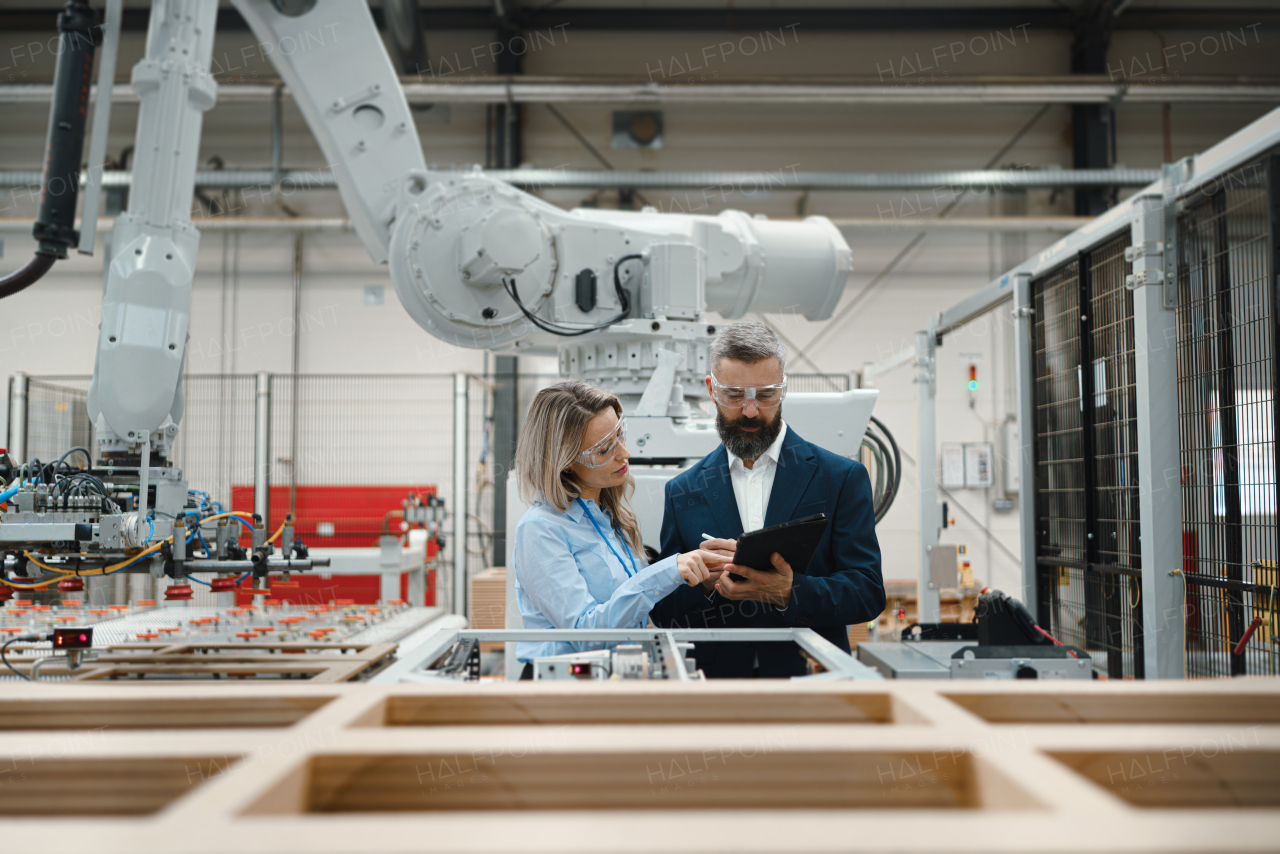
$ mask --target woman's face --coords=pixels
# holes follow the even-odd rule
[[[570,467],[579,483],[591,494],[605,488],[620,486],[625,483],[629,468],[628,463],[630,455],[623,441],[618,441],[612,453],[603,464],[593,467],[585,465],[580,461],[575,461]],[[612,407],[602,410],[589,421],[578,452],[588,450],[615,434],[619,421],[618,415]]]

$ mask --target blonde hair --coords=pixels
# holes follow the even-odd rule
[[[589,420],[610,407],[622,417],[622,406],[617,396],[584,382],[562,382],[541,390],[534,398],[519,436],[514,461],[521,499],[528,505],[539,499],[563,513],[581,493],[581,485],[570,467],[577,457]],[[629,500],[636,485],[630,471],[621,486],[602,488],[598,504],[612,516],[614,529],[630,546],[637,561],[645,561],[645,554],[639,526]]]

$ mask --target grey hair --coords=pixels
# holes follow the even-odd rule
[[[777,358],[784,374],[787,349],[772,329],[765,324],[754,321],[740,321],[724,327],[712,342],[710,349],[710,363],[712,371],[716,371],[722,359],[727,358],[751,364],[770,358]]]

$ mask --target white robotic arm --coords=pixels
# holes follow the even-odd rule
[[[132,185],[127,211],[116,218],[106,267],[102,317],[94,375],[87,402],[102,454],[128,456],[149,445],[165,452],[176,434],[184,405],[181,383],[190,318],[191,287],[200,235],[189,220],[203,115],[216,101],[216,85],[209,71],[216,17],[216,0],[172,0],[155,4],[148,29],[146,55],[133,69],[132,84],[140,99]]]
[[[423,155],[410,110],[367,4],[342,0],[249,0],[233,3],[260,41],[262,54],[270,56],[293,99],[309,125],[335,177],[355,230],[375,263],[386,263],[399,192],[408,175],[426,172]]]
[[[397,294],[410,316],[436,337],[462,347],[559,352],[563,374],[594,379],[636,404],[659,363],[658,350],[672,350],[682,357],[676,380],[696,386],[706,371],[706,346],[714,333],[704,320],[708,310],[736,318],[750,311],[800,313],[813,320],[831,316],[851,268],[849,248],[833,224],[819,216],[800,222],[773,222],[734,211],[712,216],[560,208],[481,173],[427,172],[409,109],[367,6],[349,1],[232,0],[260,41],[273,46],[270,56],[328,158],[357,231],[375,261],[388,260]],[[328,31],[334,38],[309,50],[284,50]],[[673,400],[671,415],[683,413],[682,401]]]
[[[413,318],[436,337],[459,346],[558,353],[562,374],[594,380],[622,396],[629,412],[662,418],[687,416],[707,370],[706,353],[715,328],[705,322],[708,310],[733,319],[749,311],[797,313],[816,320],[831,316],[852,266],[848,246],[827,218],[779,223],[733,211],[707,216],[585,209],[566,211],[484,174],[428,172],[408,104],[367,5],[349,0],[232,0],[281,74],[326,157],[357,233],[375,262],[388,262],[399,299]],[[216,0],[155,0],[145,58],[133,71],[141,102],[130,208],[115,224],[94,382],[88,399],[102,452],[128,457],[150,444],[166,455],[182,414],[181,376],[190,316],[190,291],[199,237],[189,217],[203,112],[213,105],[217,90],[208,72],[216,13]],[[651,389],[641,412],[635,412],[652,380],[664,387]]]

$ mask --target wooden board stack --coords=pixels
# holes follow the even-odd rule
[[[10,850],[112,854],[467,851],[874,852],[1107,852],[1274,851],[1280,838],[1280,678],[1184,682],[1111,682],[1068,687],[1042,682],[762,683],[525,683],[417,685],[20,685],[0,693],[0,835]]]
[[[470,617],[470,627],[476,629],[503,629],[505,625],[506,591],[506,569],[502,567],[491,567],[473,576],[471,580]],[[497,642],[484,642],[480,645],[482,651],[503,652],[504,644]]]

